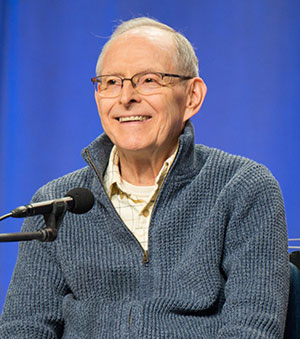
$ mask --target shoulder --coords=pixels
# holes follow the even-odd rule
[[[242,181],[244,178],[247,182],[250,177],[256,178],[263,177],[269,178],[273,177],[269,169],[264,165],[257,162],[253,160],[239,155],[235,155],[215,148],[211,148],[203,145],[196,145],[195,149],[197,154],[199,154],[203,159],[203,154],[206,154],[205,158],[206,160],[203,169],[208,170],[213,175],[222,175],[228,179],[232,179],[234,177],[240,177]]]
[[[90,188],[92,180],[92,174],[90,168],[87,166],[82,168],[64,175],[49,182],[37,190],[33,197],[32,202],[40,201],[45,200],[50,200],[60,198],[66,195],[66,193],[75,188],[80,187]]]
[[[224,192],[224,190],[231,195],[239,196],[246,195],[256,195],[260,193],[268,194],[268,192],[276,195],[281,196],[279,184],[267,167],[255,161],[245,157],[231,154],[221,150],[201,145],[196,145],[195,150],[199,158],[205,158],[205,162],[199,173],[199,180],[204,178],[217,188],[217,187]]]

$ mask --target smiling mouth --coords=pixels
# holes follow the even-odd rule
[[[139,121],[143,121],[147,120],[151,118],[150,116],[128,116],[126,117],[122,117],[118,118],[118,121],[121,122],[130,122]]]

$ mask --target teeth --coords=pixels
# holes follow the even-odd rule
[[[149,119],[149,117],[145,116],[129,116],[127,117],[120,117],[119,120],[121,122],[136,121],[143,121]]]

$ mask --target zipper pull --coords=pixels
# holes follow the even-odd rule
[[[145,249],[144,254],[142,259],[142,263],[144,264],[147,264],[149,262],[148,251],[146,250]]]

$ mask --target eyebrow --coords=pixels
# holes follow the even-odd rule
[[[157,71],[156,69],[156,71],[151,68],[146,68],[148,69],[145,69],[141,71],[137,72],[134,74],[133,75],[141,73],[146,73],[150,72],[148,73],[155,72],[153,73],[160,72],[162,71]],[[107,72],[99,75],[101,76],[105,75],[109,75],[118,76],[125,77],[124,73],[113,72],[111,73]],[[162,73],[164,73],[163,71]]]

